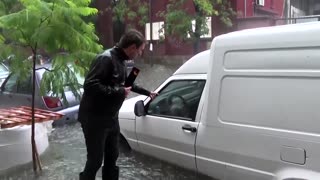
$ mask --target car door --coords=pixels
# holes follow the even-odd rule
[[[199,122],[196,116],[205,81],[204,79],[197,79],[193,78],[187,79],[178,78],[170,80],[158,91],[159,95],[153,100],[148,102],[145,107],[147,114],[146,116],[138,117],[136,119],[136,131],[139,147],[142,152],[163,160],[182,166],[189,169],[196,169],[195,158],[195,142],[197,129]]]
[[[24,78],[19,79],[17,75],[13,74],[11,74],[2,85],[0,95],[0,107],[8,107],[27,106],[31,106],[31,99],[32,89],[31,76],[28,76]]]

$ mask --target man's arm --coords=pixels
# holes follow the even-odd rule
[[[132,89],[131,90],[136,93],[144,95],[149,96],[151,92],[139,86],[134,83],[132,86]]]
[[[134,92],[148,96],[152,98],[153,100],[158,94],[159,93],[151,92],[139,86],[134,83],[131,90]]]
[[[103,84],[102,81],[111,81],[113,69],[114,68],[112,62],[111,57],[107,56],[103,56],[99,55],[101,56],[97,56],[90,69],[84,83],[84,88],[85,92],[89,95],[98,96],[125,96],[125,89],[122,87],[114,86],[109,85],[111,84]]]

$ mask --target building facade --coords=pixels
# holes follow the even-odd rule
[[[287,0],[229,0],[230,4],[236,15],[233,19],[233,26],[229,28],[221,22],[219,17],[209,17],[207,24],[209,29],[209,33],[201,38],[200,43],[200,50],[208,49],[213,38],[218,35],[237,30],[267,26],[272,26],[276,24],[276,19],[280,19],[286,17],[285,10]],[[173,58],[176,56],[189,56],[193,55],[193,43],[190,41],[182,41],[174,37],[164,37],[159,30],[165,22],[161,17],[157,15],[157,12],[164,11],[169,0],[145,0],[151,7],[150,17],[151,21],[144,26],[134,25],[138,30],[144,33],[149,43],[145,52],[145,57],[162,58],[167,56]],[[113,0],[96,0],[94,5],[100,11],[96,23],[97,31],[102,43],[106,48],[111,47],[118,41],[120,36],[126,29],[126,23],[116,22],[112,22],[112,13],[110,9]],[[188,0],[183,8],[188,9],[188,13],[195,13],[192,0]]]
[[[235,30],[239,30],[244,29],[260,27],[271,26],[275,25],[275,20],[278,19],[284,18],[285,14],[284,13],[285,4],[285,0],[232,0],[235,5],[234,9],[236,10],[237,14],[237,18],[235,22]]]
[[[286,18],[282,20],[278,20],[276,24],[284,23],[288,24],[295,23],[302,23],[306,22],[319,21],[320,19],[320,1],[318,0],[286,0],[284,13]]]

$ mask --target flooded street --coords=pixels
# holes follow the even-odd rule
[[[50,137],[50,145],[47,151],[41,158],[43,172],[37,176],[34,175],[31,164],[16,168],[5,175],[0,177],[1,180],[27,180],[31,179],[44,180],[65,180],[78,179],[78,174],[82,169],[85,162],[86,150],[80,124],[76,123],[71,125],[55,128]],[[158,160],[135,152],[125,153],[121,151],[118,161],[118,165],[120,168],[120,179],[125,180],[154,180],[158,179],[179,180],[185,180],[206,179],[206,177],[197,176],[197,174]],[[101,179],[101,171],[99,171],[97,175],[97,179]]]
[[[48,149],[41,157],[43,171],[38,176],[34,175],[31,164],[26,165],[12,169],[4,175],[0,175],[0,180],[30,180],[34,179],[41,180],[67,180],[78,179],[78,173],[81,172],[86,160],[86,150],[82,131],[79,123],[75,123],[55,128],[50,135],[49,138],[50,145]],[[141,154],[134,152],[125,153],[121,150],[117,165],[120,166],[120,179],[125,180],[202,180],[211,179],[192,172]],[[137,80],[138,84],[148,89],[153,90],[159,85],[177,69],[177,66],[149,65],[136,65],[142,70]],[[97,175],[97,179],[101,179],[101,171],[99,171]],[[132,93],[130,97],[137,95]]]

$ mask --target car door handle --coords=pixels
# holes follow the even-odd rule
[[[186,132],[190,132],[194,133],[197,132],[197,128],[193,127],[189,125],[184,125],[183,127],[182,125],[182,130]]]

